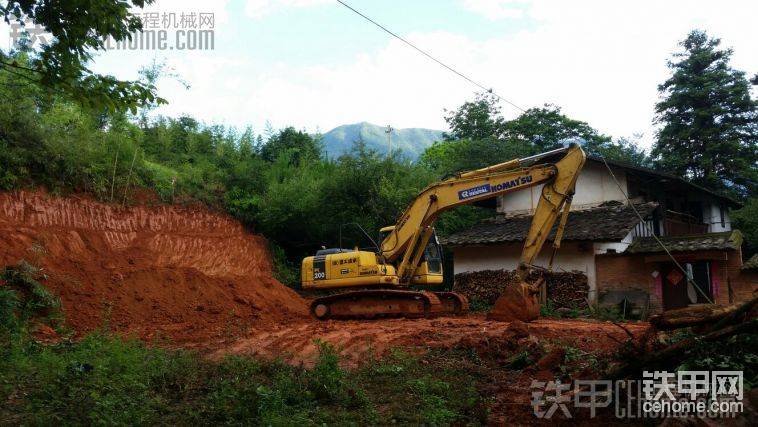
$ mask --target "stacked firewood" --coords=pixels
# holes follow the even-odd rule
[[[541,275],[546,278],[547,298],[555,308],[586,308],[589,288],[586,275],[581,272],[538,272],[534,271],[527,279],[527,283],[536,283]],[[486,270],[474,272],[460,273],[455,276],[454,291],[464,294],[471,300],[476,300],[493,304],[502,293],[507,286],[519,283],[519,278],[514,270]]]
[[[583,309],[588,307],[588,297],[589,289],[587,277],[583,272],[576,271],[566,272],[554,272],[546,273],[533,271],[526,280],[530,283],[536,283],[541,275],[546,279],[547,300],[552,302],[553,307],[557,309],[562,308],[576,308]]]
[[[453,291],[464,294],[469,300],[476,300],[490,304],[494,304],[495,300],[501,295],[506,287],[518,283],[518,276],[515,271],[505,270],[485,270],[481,271],[461,273],[455,275]]]

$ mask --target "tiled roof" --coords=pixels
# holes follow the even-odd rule
[[[739,249],[742,242],[742,234],[737,230],[725,232],[685,236],[660,237],[661,242],[672,252],[685,252],[703,250],[714,250]],[[647,253],[664,252],[664,250],[654,238],[650,237],[636,239],[627,249],[627,253]]]
[[[758,270],[758,254],[755,254],[747,261],[743,264],[742,269],[743,270]]]
[[[572,211],[569,214],[563,240],[601,241],[617,241],[623,239],[639,221],[631,206],[618,202],[608,202],[592,209]],[[532,220],[532,216],[524,215],[507,217],[499,216],[485,220],[466,230],[441,238],[442,243],[447,246],[456,246],[510,242],[521,242],[525,239]],[[652,213],[658,205],[653,202],[635,204],[640,214],[645,217]],[[555,234],[555,225],[547,239],[552,240]]]

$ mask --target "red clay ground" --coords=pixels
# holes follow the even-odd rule
[[[567,422],[559,418],[545,424],[532,414],[530,385],[533,379],[552,381],[563,375],[561,369],[568,367],[572,372],[569,377],[575,379],[595,379],[602,374],[591,369],[585,360],[610,358],[629,337],[625,331],[612,323],[587,320],[567,320],[541,319],[529,324],[487,321],[482,314],[470,314],[465,317],[429,319],[389,319],[370,321],[323,321],[310,320],[278,325],[266,331],[253,331],[230,346],[219,349],[210,354],[210,358],[218,359],[229,354],[252,355],[269,359],[280,359],[295,365],[311,366],[318,355],[316,340],[330,343],[338,350],[346,366],[357,366],[374,356],[378,357],[396,347],[420,355],[432,349],[458,349],[476,352],[482,360],[481,365],[471,366],[473,370],[485,371],[488,379],[481,392],[491,398],[488,425],[541,425]],[[517,370],[505,368],[509,358],[522,351],[528,351],[537,361]],[[590,419],[584,414],[574,414],[581,417],[583,425],[617,425],[618,421],[607,416]],[[638,338],[650,327],[647,323],[624,323],[624,327]],[[584,360],[569,362],[564,353],[569,346],[578,350]]]
[[[485,347],[502,337],[509,335],[510,323],[489,321],[479,314],[471,314],[465,317],[456,317],[432,319],[388,319],[372,321],[318,321],[312,320],[272,326],[270,330],[253,332],[228,347],[215,351],[211,356],[217,358],[227,354],[255,355],[266,358],[281,358],[289,363],[311,365],[318,353],[317,340],[329,343],[336,347],[347,364],[353,366],[358,365],[372,355],[380,356],[394,347],[401,347],[422,350],[430,348],[453,348],[457,347],[476,348]],[[618,341],[625,341],[628,337],[623,330],[609,322],[582,320],[566,320],[540,319],[527,325],[529,336],[533,339],[553,343],[563,343],[582,350],[600,353],[617,350]],[[647,323],[629,323],[624,326],[635,334],[640,334],[648,328]]]
[[[40,281],[60,297],[67,325],[79,335],[102,327],[148,340],[163,340],[184,346],[220,344],[248,330],[267,330],[270,326],[306,318],[306,304],[297,294],[274,279],[265,239],[245,231],[239,223],[230,218],[199,207],[162,206],[122,208],[79,197],[60,198],[48,196],[43,193],[17,192],[0,194],[0,266],[12,265],[24,260],[40,268]]]
[[[294,363],[310,364],[317,353],[316,339],[334,344],[340,350],[348,364],[357,365],[371,353],[380,355],[393,347],[454,347],[462,344],[475,346],[502,335],[509,324],[485,320],[483,315],[470,315],[466,317],[415,320],[395,319],[372,321],[313,321],[306,314],[306,300],[274,279],[265,239],[248,232],[233,219],[201,207],[161,206],[123,208],[97,202],[85,197],[52,197],[40,192],[0,193],[0,265],[9,265],[25,260],[41,268],[41,281],[60,297],[67,324],[79,335],[103,327],[149,340],[161,340],[174,345],[212,350],[214,358],[226,354],[254,354],[266,357],[281,357]],[[618,344],[607,335],[623,340],[625,332],[610,323],[560,320],[539,320],[529,326],[529,335],[542,340],[566,340],[580,349],[611,350]],[[629,326],[637,333],[646,327],[641,324]]]
[[[464,348],[475,352],[494,366],[502,366],[506,359],[523,350],[535,351],[542,360],[521,371],[493,368],[491,385],[485,392],[493,397],[492,418],[494,425],[535,420],[530,411],[528,389],[532,378],[553,379],[563,359],[560,348],[571,347],[600,356],[615,351],[628,337],[622,329],[610,323],[578,320],[539,320],[528,325],[487,321],[482,314],[456,318],[420,319],[391,319],[372,321],[316,321],[308,317],[306,300],[274,279],[265,239],[245,231],[236,220],[201,207],[164,206],[120,208],[81,197],[58,198],[39,192],[0,193],[0,266],[26,261],[40,268],[39,280],[60,297],[66,324],[79,336],[102,327],[166,346],[199,349],[215,359],[231,354],[283,359],[294,364],[312,365],[317,355],[317,339],[336,346],[347,366],[355,366],[373,356],[379,356],[398,346],[419,354],[431,349]],[[624,325],[635,335],[642,334],[648,325],[642,323]]]

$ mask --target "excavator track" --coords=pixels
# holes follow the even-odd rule
[[[419,318],[426,317],[434,317],[447,314],[461,314],[468,310],[468,301],[462,296],[449,292],[436,293],[425,291],[415,291],[378,289],[346,292],[317,298],[311,303],[310,310],[312,315],[320,320],[335,319],[369,319],[393,317]],[[442,299],[437,294],[443,294]]]
[[[434,292],[443,305],[443,314],[463,315],[469,312],[469,302],[466,296],[455,292]]]

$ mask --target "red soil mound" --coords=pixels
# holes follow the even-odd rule
[[[246,330],[265,330],[273,325],[306,316],[306,304],[297,294],[274,279],[265,239],[246,232],[240,224],[229,217],[211,212],[204,208],[168,206],[120,208],[82,198],[58,198],[39,193],[18,192],[0,194],[0,267],[24,260],[42,268],[43,283],[60,297],[67,324],[80,334],[106,325],[118,332],[134,334],[144,339],[166,338],[171,342],[184,345],[229,339]]]

